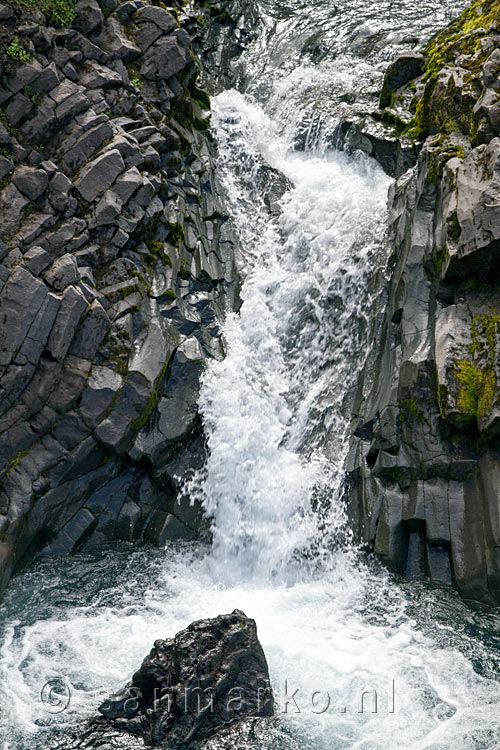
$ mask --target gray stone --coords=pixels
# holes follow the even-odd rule
[[[13,162],[10,159],[0,155],[0,182],[13,170],[14,166]]]
[[[60,82],[59,77],[55,63],[51,62],[47,67],[42,70],[33,83],[32,87],[35,92],[47,92],[51,91],[58,86]]]
[[[433,479],[424,483],[425,510],[426,528],[426,537],[429,542],[440,545],[446,544],[450,542],[450,532],[448,502],[448,481],[441,479]]]
[[[51,205],[56,211],[64,211],[67,207],[69,200],[69,193],[72,187],[71,181],[61,172],[57,172],[50,181],[48,198]]]
[[[9,103],[5,110],[5,114],[11,125],[16,126],[20,124],[22,120],[28,116],[32,110],[32,104],[29,98],[27,98],[24,94],[18,93]]]
[[[250,718],[273,716],[273,696],[265,655],[258,640],[255,622],[237,609],[230,614],[194,623],[171,639],[155,642],[154,647],[128,685],[119,693],[112,696],[98,708],[105,720],[103,734],[97,746],[107,745],[105,727],[114,729],[150,738],[158,746],[184,748],[205,741],[232,723]],[[201,711],[199,697],[207,689],[207,695],[216,694],[218,699],[209,710],[210,700]],[[187,699],[181,711],[170,698],[172,694],[179,696],[191,696],[192,700]],[[230,704],[236,694],[239,700],[234,708]],[[132,704],[131,698],[135,695],[142,696]],[[154,699],[158,695],[164,696],[163,700]]]
[[[144,532],[145,540],[156,546],[163,547],[169,541],[184,539],[193,539],[195,535],[193,531],[186,526],[173,515],[157,509],[153,514]]]
[[[96,299],[92,304],[89,314],[85,317],[78,329],[70,349],[70,354],[92,360],[110,327],[110,321],[105,311],[99,302]]]
[[[97,520],[88,509],[81,509],[68,524],[64,527],[50,547],[44,550],[44,555],[53,555],[72,554],[77,552],[85,543],[91,535],[97,524]]]
[[[88,35],[102,26],[104,19],[102,12],[98,4],[95,0],[80,0],[76,5],[77,23],[79,28],[84,35]]]
[[[137,9],[140,4],[135,0],[127,0],[119,4],[116,10],[116,16],[122,24],[126,24]]]
[[[433,581],[436,581],[448,585],[452,583],[452,579],[450,557],[449,550],[443,547],[428,545],[427,552],[427,560],[429,575]]]
[[[80,77],[80,81],[86,88],[93,89],[97,89],[113,87],[117,87],[122,85],[122,79],[120,75],[111,69],[96,62],[90,62],[92,63],[87,63]]]
[[[162,40],[149,49],[144,56],[142,65],[140,71],[142,76],[150,80],[165,80],[178,73],[186,66],[190,59],[189,54],[185,48],[172,36]]]
[[[168,33],[180,27],[174,17],[167,11],[159,7],[151,5],[146,5],[138,10],[134,18],[135,22],[139,24],[148,23],[153,23],[164,32]]]
[[[121,59],[125,62],[130,62],[137,58],[141,53],[139,47],[132,41],[128,37],[123,27],[120,23],[117,18],[111,17],[107,19],[104,29],[95,39],[96,43],[112,57]]]
[[[31,326],[47,295],[47,291],[43,283],[36,279],[25,269],[18,266],[12,273],[2,293],[0,301],[0,317],[2,324],[0,331],[0,365],[8,365],[24,340]],[[30,304],[26,304],[28,299]]]
[[[140,524],[142,516],[141,508],[133,500],[129,500],[124,503],[116,520],[114,534],[116,538],[131,542],[137,539],[139,535]]]
[[[16,362],[20,364],[30,363],[34,365],[38,363],[44,349],[60,306],[60,299],[51,294],[48,294],[41,306],[16,357]]]
[[[169,359],[180,342],[179,332],[175,326],[169,324],[165,324],[157,314],[156,303],[151,301],[152,315],[145,336],[136,345],[136,349],[129,365],[129,371],[137,373],[144,377],[146,381],[153,385],[164,366]]]
[[[82,423],[77,414],[69,412],[57,421],[57,423],[50,434],[67,450],[72,450],[77,447],[80,443],[88,437],[89,433],[89,429]]]
[[[30,142],[36,144],[45,143],[51,138],[54,125],[56,121],[55,114],[55,102],[46,95],[39,105],[35,116],[31,118],[22,126],[21,131],[24,137]]]
[[[16,167],[12,180],[15,186],[26,196],[32,201],[37,200],[43,193],[47,189],[49,181],[46,172],[42,169],[38,169],[26,166]]]
[[[406,572],[408,548],[408,537],[402,522],[402,496],[400,491],[387,489],[383,498],[375,542],[374,550],[384,561],[390,567],[401,573]]]
[[[125,171],[125,165],[121,156],[118,150],[114,149],[105,153],[98,157],[84,168],[81,172],[79,178],[75,181],[75,186],[85,200],[89,201],[93,201],[107,189],[115,180],[118,175]]]
[[[79,407],[79,412],[87,424],[93,428],[99,424],[111,405],[116,395],[120,390],[123,384],[122,377],[112,370],[108,368],[100,366],[94,366],[86,387],[83,393]]]
[[[47,345],[47,349],[55,360],[59,361],[63,361],[68,351],[74,336],[75,331],[83,314],[88,310],[88,304],[81,292],[71,285],[64,292],[62,299],[61,307],[51,332]]]
[[[40,64],[36,59],[28,64],[22,65],[16,69],[15,74],[10,78],[5,81],[9,89],[14,93],[21,91],[26,86],[30,86],[39,75],[42,69]]]
[[[154,23],[142,23],[139,27],[134,36],[135,41],[143,52],[145,52],[156,41],[164,34]]]
[[[12,140],[5,126],[0,122],[0,145],[3,146],[10,146],[12,142]]]
[[[112,137],[113,131],[109,122],[102,122],[84,133],[70,149],[65,153],[63,159],[65,166],[73,171],[90,158],[102,145],[105,140]]]
[[[73,118],[78,114],[90,108],[90,103],[83,90],[82,90],[77,93],[68,97],[60,104],[56,107],[54,115],[59,125]]]
[[[80,275],[75,258],[71,254],[67,253],[55,261],[49,270],[43,275],[48,284],[58,291],[62,291],[71,284],[76,284],[80,279]]]
[[[113,188],[114,191],[118,196],[124,205],[131,197],[143,184],[143,179],[141,174],[135,166],[131,168],[117,178],[116,182]]]
[[[24,263],[32,274],[36,276],[38,275],[49,266],[52,260],[49,254],[42,248],[38,246],[33,246],[24,255]]]
[[[11,8],[10,7],[3,4],[1,4],[0,7],[0,21],[5,21],[12,18],[14,15],[15,11]]]
[[[385,74],[383,87],[380,98],[380,107],[383,108],[390,106],[392,93],[403,85],[418,77],[422,72],[424,61],[424,56],[420,53],[412,53],[414,52],[401,55],[390,64]]]
[[[95,211],[95,221],[97,226],[100,226],[114,223],[120,215],[122,207],[122,202],[118,195],[112,190],[107,190],[97,204]]]

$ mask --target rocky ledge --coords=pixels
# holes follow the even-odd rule
[[[12,573],[41,549],[42,554],[67,553],[110,538],[164,544],[167,539],[192,538],[199,533],[202,512],[181,494],[179,478],[203,463],[204,443],[196,402],[205,359],[225,354],[219,326],[226,310],[239,306],[233,230],[223,210],[213,168],[215,147],[209,131],[210,100],[200,80],[199,52],[203,47],[209,69],[204,81],[215,90],[221,66],[239,55],[248,37],[244,18],[232,17],[212,1],[188,8],[138,0],[44,0],[40,5],[6,0],[0,6],[0,324],[0,594]]]
[[[360,383],[354,410],[351,450],[348,462],[349,481],[348,500],[357,535],[394,570],[409,576],[425,575],[436,581],[455,584],[463,597],[494,605],[500,604],[500,171],[500,3],[496,0],[474,1],[459,18],[430,41],[423,53],[403,55],[388,68],[381,97],[382,117],[394,124],[394,137],[411,138],[419,152],[417,165],[401,176],[390,192],[390,283],[385,299],[374,319],[370,355]]]
[[[173,750],[198,747],[200,743],[246,720],[269,718],[274,714],[274,702],[265,655],[258,639],[255,622],[238,609],[229,614],[193,623],[171,639],[156,641],[152,650],[124,689],[111,697],[98,708],[101,716],[90,720],[83,729],[71,731],[72,737],[57,745],[58,750],[68,750],[101,747],[130,747],[129,740],[130,735],[141,738],[147,746],[159,746]]]

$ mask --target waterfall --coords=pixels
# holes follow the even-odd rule
[[[132,674],[156,638],[171,636],[193,620],[240,608],[256,620],[277,698],[277,723],[258,743],[260,750],[400,750],[480,750],[500,747],[497,618],[469,609],[452,591],[418,581],[400,581],[354,548],[341,500],[350,398],[366,356],[366,333],[386,262],[386,193],[391,180],[364,155],[340,153],[331,148],[331,134],[350,91],[372,102],[384,62],[410,34],[424,37],[440,26],[456,3],[427,0],[418,10],[414,3],[384,0],[376,10],[366,0],[344,3],[311,2],[297,14],[270,0],[262,2],[263,30],[244,58],[246,89],[225,91],[213,99],[212,128],[219,147],[219,179],[243,248],[241,310],[228,316],[224,329],[227,357],[210,363],[203,378],[200,405],[210,451],[205,468],[188,483],[188,490],[202,500],[211,520],[213,544],[171,544],[164,550],[109,550],[68,559],[42,559],[28,569],[9,588],[0,625],[0,747],[4,750],[41,750],[89,713]],[[43,686],[50,680],[62,680],[72,698],[63,713],[48,713],[40,696]]]
[[[215,99],[213,117],[219,147],[221,179],[247,255],[241,310],[226,322],[227,355],[223,361],[210,363],[199,400],[209,439],[209,456],[198,492],[213,520],[214,545],[211,562],[219,580],[247,580],[254,575],[265,580],[282,580],[307,574],[303,557],[317,536],[318,516],[312,506],[329,505],[331,533],[346,523],[338,500],[347,435],[342,406],[365,359],[364,336],[370,302],[369,279],[384,262],[384,224],[388,179],[374,161],[320,148],[304,153],[296,152],[257,103],[229,90]],[[256,177],[264,159],[287,178],[290,189],[284,194],[280,218],[269,213]]]

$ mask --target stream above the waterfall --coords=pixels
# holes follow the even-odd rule
[[[212,99],[212,127],[219,146],[218,176],[243,249],[241,310],[228,316],[224,330],[228,356],[208,364],[199,401],[210,451],[206,466],[188,485],[212,518],[213,543],[172,543],[164,550],[119,545],[69,558],[39,558],[11,582],[0,615],[0,749],[42,750],[95,710],[99,703],[127,680],[157,639],[171,636],[192,621],[239,609],[256,620],[277,700],[277,723],[251,748],[307,750],[497,750],[500,746],[500,615],[468,606],[450,589],[420,581],[400,579],[354,548],[341,498],[350,398],[365,360],[370,317],[386,283],[387,192],[391,181],[377,164],[360,153],[346,154],[331,148],[331,131],[346,103],[374,101],[386,64],[397,52],[420,45],[466,3],[425,0],[419,4],[381,0],[375,10],[369,0],[311,0],[304,6],[261,0],[262,31],[240,60],[240,90],[227,90]],[[263,164],[286,177],[288,188],[280,201],[280,214],[269,211],[262,182]],[[55,685],[69,699],[61,712],[43,697],[45,685]]]

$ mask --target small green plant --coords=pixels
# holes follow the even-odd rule
[[[141,89],[143,86],[143,81],[137,76],[130,79],[130,83],[136,88]]]
[[[76,4],[75,0],[42,0],[40,8],[46,17],[49,23],[58,27],[70,26],[76,18]]]
[[[6,51],[8,56],[14,61],[20,63],[28,63],[31,59],[31,55],[25,48],[21,43],[18,36],[16,35],[11,42]]]

